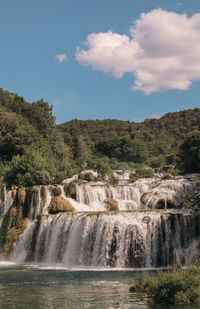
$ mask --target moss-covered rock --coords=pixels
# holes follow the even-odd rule
[[[60,187],[56,186],[55,185],[52,189],[52,192],[53,196],[60,196],[62,192],[61,191]]]
[[[26,188],[24,187],[20,187],[17,191],[17,195],[19,203],[22,205],[25,203],[26,197]]]
[[[170,197],[164,197],[160,199],[159,199],[156,205],[157,210],[158,209],[173,208],[174,206],[174,200]]]
[[[75,181],[73,181],[64,185],[64,190],[67,197],[72,197],[70,198],[76,199],[76,184],[77,182]]]
[[[12,197],[15,201],[17,195],[17,191],[18,187],[14,185],[11,187],[12,193]]]
[[[31,206],[31,203],[35,208],[38,205],[39,201],[40,187],[38,186],[34,186],[32,187],[28,187],[27,190],[27,199],[26,199],[29,206]]]
[[[118,205],[118,201],[117,201],[113,199],[105,199],[104,202],[106,205],[106,209],[109,211],[117,211],[119,210]]]
[[[47,200],[46,195],[46,190],[45,186],[41,186],[40,192],[41,202],[41,211],[43,209],[45,205]]]
[[[79,174],[79,179],[89,181],[95,181],[96,179],[95,175],[91,172],[84,172],[86,173],[83,172]]]
[[[74,208],[69,201],[65,200],[63,197],[59,196],[56,196],[52,198],[50,204],[48,208],[49,213],[51,214],[55,214],[61,212],[73,212],[75,210]]]
[[[10,253],[13,246],[16,241],[20,235],[22,233],[23,233],[27,225],[27,219],[23,217],[23,209],[19,204],[17,205],[13,205],[5,216],[2,223],[0,231],[0,245],[1,251],[6,257]]]

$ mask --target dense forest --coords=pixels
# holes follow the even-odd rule
[[[35,184],[59,183],[65,178],[86,168],[92,168],[103,174],[108,173],[113,169],[131,169],[145,167],[150,167],[157,169],[167,165],[173,166],[177,173],[186,172],[200,172],[200,108],[165,114],[161,119],[148,119],[141,123],[109,119],[103,120],[73,120],[56,126],[52,107],[42,100],[31,103],[27,102],[19,95],[0,89],[0,179],[10,185],[14,184],[27,186]]]

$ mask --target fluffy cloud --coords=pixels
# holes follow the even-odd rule
[[[168,89],[175,89],[184,90],[188,89],[192,82],[196,80],[200,80],[200,14],[196,14],[189,18],[185,14],[181,15],[173,12],[169,12],[161,9],[157,9],[146,13],[142,13],[140,19],[136,20],[130,30],[130,36],[114,33],[110,31],[106,33],[93,33],[89,34],[85,43],[87,49],[77,47],[76,54],[76,59],[80,64],[85,66],[90,65],[96,70],[101,70],[107,73],[111,73],[115,78],[121,78],[124,73],[130,73],[134,75],[135,79],[133,90],[140,90],[147,94]]]
[[[68,59],[66,54],[57,54],[55,57],[56,60],[58,60],[58,62],[62,62],[67,60]]]

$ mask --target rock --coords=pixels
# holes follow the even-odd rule
[[[55,186],[52,188],[52,192],[53,196],[60,196],[61,195],[61,191],[60,187],[56,186]]]
[[[109,211],[117,211],[119,210],[118,205],[118,201],[117,201],[113,199],[105,199],[104,202],[106,205],[106,209]]]
[[[149,224],[151,220],[150,216],[144,216],[142,220],[143,223],[148,224]]]
[[[170,197],[164,197],[160,199],[159,199],[156,206],[157,210],[158,209],[173,208],[174,206],[174,200]]]
[[[12,198],[15,200],[17,193],[17,189],[18,187],[13,185],[11,188],[12,192]]]
[[[48,208],[49,213],[51,214],[55,214],[61,212],[73,212],[75,210],[74,208],[69,201],[65,200],[63,197],[59,196],[56,196],[52,198],[50,204]]]
[[[21,205],[25,203],[26,197],[26,189],[23,187],[22,187],[18,189],[17,194],[17,195],[19,202]]]

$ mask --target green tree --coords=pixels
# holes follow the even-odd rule
[[[183,143],[180,147],[180,156],[179,154],[180,163],[182,166],[184,171],[187,172],[200,172],[200,131],[193,131],[193,132],[187,135]]]

